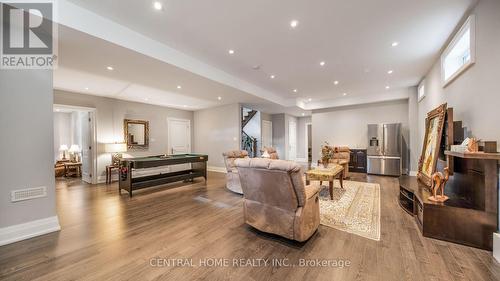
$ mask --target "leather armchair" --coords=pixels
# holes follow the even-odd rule
[[[344,168],[344,178],[348,178],[349,176],[349,169],[350,155],[350,151],[349,147],[343,146],[339,146],[341,147],[333,147],[334,152],[333,157],[333,158],[329,160],[329,163],[338,164],[343,166]],[[321,160],[318,160],[318,165],[322,164]]]
[[[261,231],[276,234],[286,238],[302,242],[310,238],[316,231],[320,223],[319,206],[319,185],[313,185],[305,186],[302,178],[303,174],[301,166],[292,161],[274,160],[262,158],[253,158],[251,159],[236,159],[235,164],[239,172],[241,184],[244,195],[244,219],[246,223]]]
[[[226,187],[230,190],[234,192],[239,194],[243,194],[238,173],[238,171],[235,166],[234,163],[235,160],[241,158],[248,158],[248,152],[245,150],[234,150],[236,151],[231,151],[223,153],[224,160],[227,172],[226,175]]]

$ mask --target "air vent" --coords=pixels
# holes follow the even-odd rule
[[[16,202],[20,201],[29,200],[42,197],[46,197],[47,195],[46,186],[41,186],[43,187],[36,187],[32,188],[15,190],[11,191],[11,202]]]

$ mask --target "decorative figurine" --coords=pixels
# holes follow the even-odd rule
[[[434,195],[427,198],[431,201],[436,202],[444,202],[449,199],[449,197],[444,195],[444,189],[449,178],[449,168],[447,167],[445,168],[444,169],[444,176],[442,172],[437,172],[432,175],[431,180],[432,180],[431,189]],[[440,195],[437,194],[440,189]]]

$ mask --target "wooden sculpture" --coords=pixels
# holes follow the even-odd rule
[[[439,172],[434,173],[431,178],[432,181],[431,188],[433,195],[428,198],[430,201],[439,202],[444,202],[449,199],[448,196],[444,196],[444,189],[447,182],[449,178],[449,168],[447,167],[445,168],[444,169],[444,176],[443,173]],[[438,195],[438,191],[440,191],[440,195]]]

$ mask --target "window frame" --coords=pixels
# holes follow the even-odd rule
[[[425,84],[425,80],[426,79],[422,80],[420,84],[417,87],[417,96],[418,102],[421,102],[426,96],[426,89]],[[423,94],[424,95],[420,96],[420,92],[423,87]]]
[[[441,79],[443,88],[447,86],[463,73],[471,66],[476,63],[476,37],[475,26],[476,22],[475,19],[475,15],[470,15],[455,35],[441,55]],[[470,61],[463,65],[452,74],[449,78],[445,79],[445,69],[444,65],[446,57],[453,49],[465,33],[468,28],[470,31]]]

